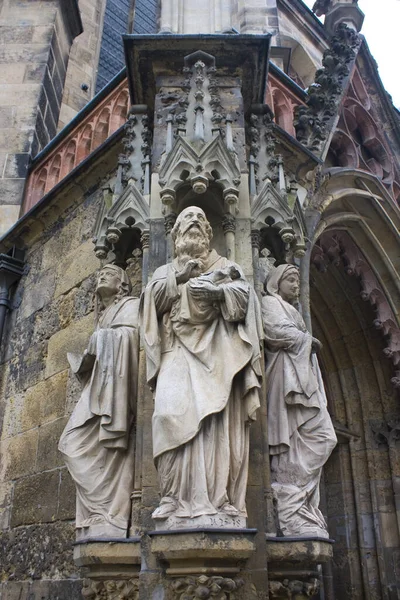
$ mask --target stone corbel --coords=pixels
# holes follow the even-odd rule
[[[151,544],[151,551],[166,567],[166,574],[170,581],[169,589],[174,600],[208,598],[223,598],[230,600],[241,598],[250,598],[252,593],[240,576],[241,571],[255,550],[255,536],[257,531],[253,529],[221,530],[199,530],[190,531],[150,532]]]
[[[320,588],[318,565],[329,561],[333,555],[333,540],[310,538],[270,537],[266,537],[269,584],[269,598],[274,599],[303,600],[316,597]]]
[[[169,213],[173,212],[175,208],[176,196],[175,190],[171,188],[165,188],[160,192],[160,196],[162,204],[162,211],[164,215],[168,215]]]
[[[118,541],[114,540],[102,540],[76,543],[74,549],[74,561],[77,567],[85,568],[85,578],[81,596],[87,600],[139,600],[139,575],[141,559],[140,537]]]

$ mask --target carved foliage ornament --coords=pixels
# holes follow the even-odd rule
[[[195,600],[199,599],[230,600],[235,600],[235,592],[241,588],[244,584],[242,579],[234,579],[215,576],[209,576],[204,575],[197,577],[192,577],[180,578],[173,581],[171,585],[172,589],[175,593],[176,600]]]
[[[360,38],[354,30],[341,23],[337,28],[331,40],[330,47],[324,52],[323,61],[323,68],[317,70],[315,81],[308,90],[308,97],[305,105],[296,107],[294,124],[298,140],[313,151],[320,151],[329,134],[329,125],[336,114],[341,96],[343,92],[345,79],[349,76],[351,63],[355,60],[357,50],[360,44]]]
[[[269,597],[272,599],[279,599],[298,600],[315,597],[318,592],[320,587],[319,579],[313,578],[308,581],[290,581],[286,579],[281,582],[279,581],[269,581]]]
[[[139,584],[137,578],[133,579],[125,580],[112,580],[98,581],[87,579],[83,583],[82,595],[85,600],[139,600]]]

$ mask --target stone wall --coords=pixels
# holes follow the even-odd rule
[[[71,49],[70,56],[58,125],[58,131],[67,125],[95,94],[96,74],[102,34],[102,27],[106,0],[78,0],[83,24],[83,32],[74,42]]]
[[[87,188],[84,194],[78,177],[73,185],[67,185],[47,204],[47,212],[39,212],[34,216],[38,229],[25,227],[25,248],[25,273],[13,293],[12,300],[13,307],[7,318],[0,360],[0,564],[0,597],[5,600],[46,599],[70,600],[79,597],[80,583],[72,558],[72,544],[74,540],[75,488],[57,450],[58,439],[79,396],[80,387],[69,372],[66,353],[83,351],[94,328],[93,297],[96,274],[100,264],[93,251],[92,230],[103,196],[102,186],[113,174],[105,175],[109,166],[117,164],[115,152],[109,162],[104,154],[89,174],[83,174]],[[136,279],[136,294],[141,288],[140,271],[134,268],[130,271]]]
[[[33,3],[27,0],[19,2],[6,2],[0,4],[0,38],[2,42],[0,54],[0,234],[4,233],[18,218],[28,165],[31,157],[36,155],[49,141],[55,135],[70,47],[73,39],[80,31],[81,24],[75,0],[69,0],[61,4],[59,0],[41,0]]]

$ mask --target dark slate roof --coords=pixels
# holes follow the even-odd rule
[[[124,55],[122,40],[122,35],[128,33],[130,12],[131,8],[132,0],[107,0],[105,11],[102,37],[96,85],[96,94],[125,66]],[[157,30],[157,16],[158,0],[136,0],[135,7],[135,16],[133,32],[138,34],[155,33]]]

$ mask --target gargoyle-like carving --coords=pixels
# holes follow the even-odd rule
[[[82,592],[82,595],[85,600],[139,600],[139,584],[137,578],[126,580],[113,580],[97,581],[89,579],[84,580]]]
[[[241,588],[244,584],[243,580],[238,578],[234,579],[215,576],[210,576],[202,575],[198,577],[189,577],[176,579],[172,582],[171,587],[177,600],[194,600],[198,599],[235,600],[235,592]]]
[[[269,594],[271,599],[284,600],[300,600],[316,596],[320,587],[319,579],[313,578],[308,581],[302,581],[298,580],[290,581],[286,579],[281,582],[279,581],[269,581]]]
[[[315,81],[308,90],[307,104],[296,107],[294,123],[297,139],[312,151],[320,152],[329,135],[330,129],[337,111],[340,99],[344,91],[346,81],[350,73],[351,66],[355,59],[360,42],[358,34],[341,22],[337,28],[331,40],[330,47],[324,53],[321,69],[317,70]]]

